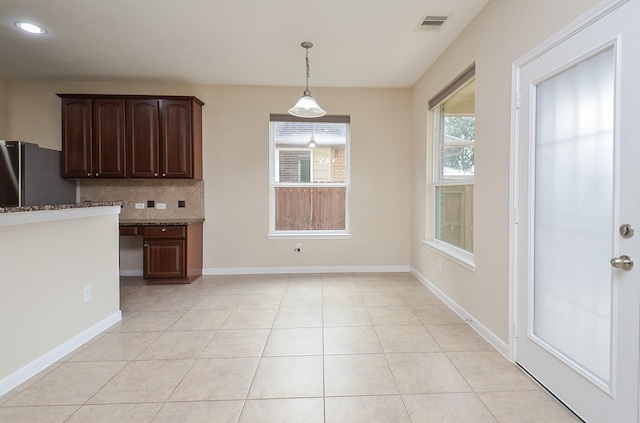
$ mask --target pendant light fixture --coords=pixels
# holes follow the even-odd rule
[[[309,76],[310,72],[309,67],[309,48],[313,47],[313,43],[306,41],[301,43],[301,45],[306,51],[306,88],[302,96],[288,112],[294,116],[304,118],[315,118],[324,116],[326,113],[318,104],[316,100],[312,97],[309,88]]]
[[[314,134],[315,124],[313,124],[312,129],[311,136],[309,141],[307,145],[310,148],[315,148],[317,145],[315,141]]]

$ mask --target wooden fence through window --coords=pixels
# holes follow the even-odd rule
[[[276,187],[276,230],[345,230],[346,187],[328,187]]]
[[[459,186],[444,186],[440,187],[440,225],[437,237],[441,240],[458,247],[471,252],[473,251],[473,205],[474,185],[461,185]]]

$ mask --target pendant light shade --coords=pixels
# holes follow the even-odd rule
[[[296,117],[307,118],[323,117],[326,113],[319,105],[315,99],[311,96],[311,92],[309,90],[309,57],[308,50],[314,45],[310,42],[306,41],[300,44],[306,51],[306,88],[303,94],[292,108],[289,109],[288,113]]]
[[[307,145],[309,148],[313,148],[317,147],[317,145],[315,141],[314,132],[315,128],[315,124],[313,124],[312,129],[311,136],[309,141]]]
[[[292,115],[297,117],[308,118],[312,118],[324,116],[326,113],[319,105],[315,99],[311,96],[309,91],[305,91],[304,95],[298,99],[296,103],[288,112]]]

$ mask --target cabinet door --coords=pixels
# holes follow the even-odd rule
[[[192,126],[191,101],[175,100],[160,100],[161,148],[161,161],[160,166],[161,176],[167,178],[193,178],[192,132]]]
[[[182,278],[186,277],[185,264],[185,240],[145,240],[143,257],[144,265],[144,278]]]
[[[62,176],[72,178],[86,178],[92,176],[92,137],[91,114],[91,99],[62,98],[62,143],[63,159]]]
[[[159,137],[158,133],[159,127],[158,100],[132,100],[126,100],[127,116],[128,152],[128,177],[137,178],[150,178],[159,177]]]
[[[93,130],[93,176],[98,177],[125,177],[125,101],[122,99],[93,99],[92,104]]]

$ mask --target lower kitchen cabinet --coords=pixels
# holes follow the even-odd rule
[[[184,278],[186,269],[185,263],[186,259],[186,253],[185,242],[183,239],[177,240],[157,240],[148,240],[144,242],[144,279],[165,278]]]
[[[120,235],[143,235],[143,276],[149,284],[174,283],[190,283],[202,275],[202,222],[187,225],[143,226],[121,226]]]

